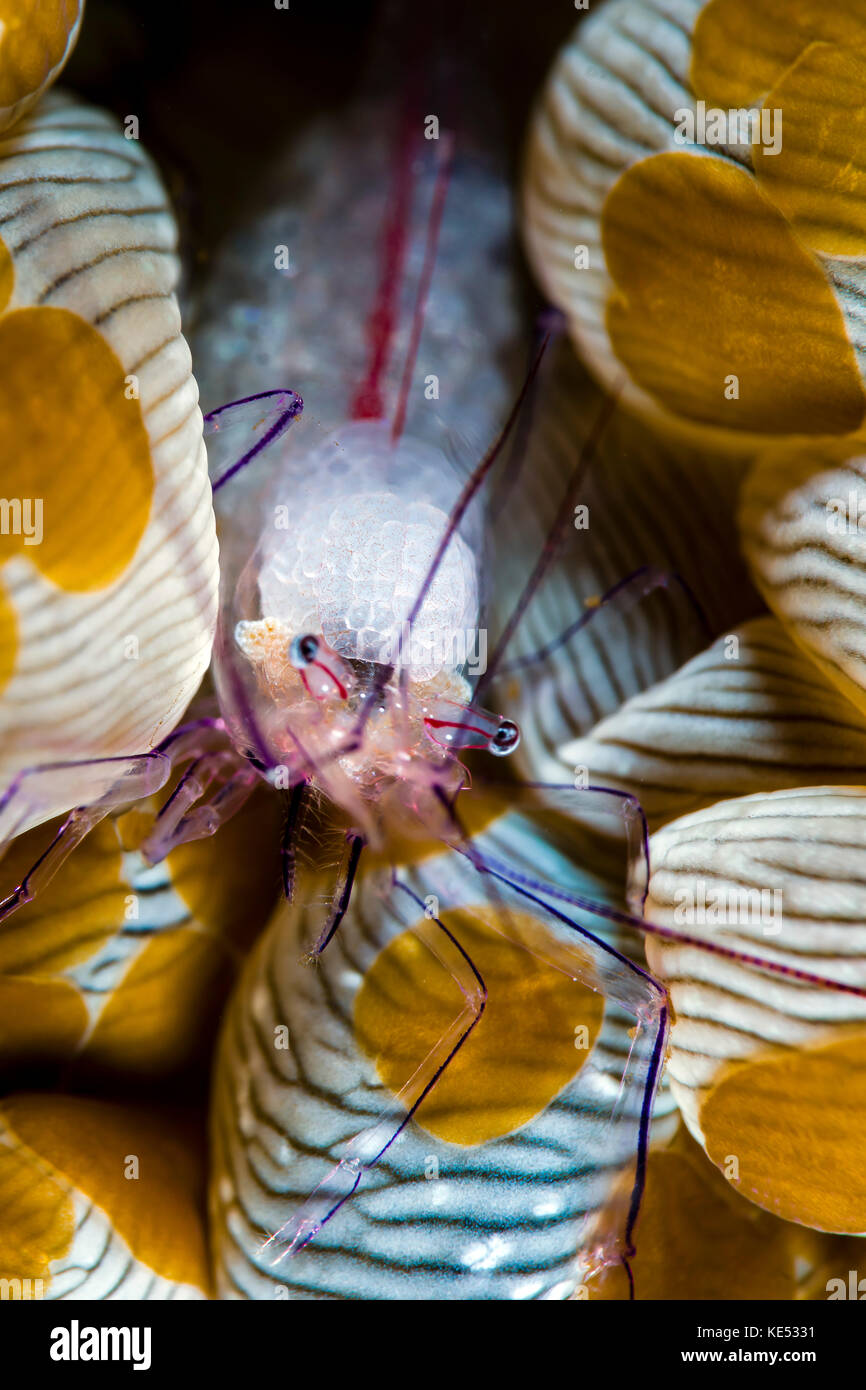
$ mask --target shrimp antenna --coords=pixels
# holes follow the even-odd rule
[[[426,599],[445,554],[472,503],[500,455],[510,435],[538,372],[550,338],[549,332],[544,337],[535,355],[519,394],[513,405],[502,429],[480,463],[467,480],[450,515],[445,529],[424,580],[410,610],[407,621],[408,627],[415,621]],[[401,657],[403,637],[401,635]]]
[[[402,122],[397,141],[394,181],[382,238],[380,275],[373,304],[366,321],[365,331],[370,353],[367,371],[352,400],[350,415],[353,420],[379,419],[383,417],[382,379],[387,369],[397,319],[399,294],[406,257],[413,186],[413,177],[410,155],[413,140],[408,115]]]
[[[444,132],[440,138],[437,173],[429,215],[423,264],[413,314],[410,341],[406,356],[391,433],[392,444],[398,441],[404,428],[410,388],[418,353],[428,297],[436,260],[438,243],[454,158],[455,142],[452,132]]]
[[[530,576],[488,660],[485,672],[481,675],[473,696],[473,704],[498,669],[509,643],[561,545],[573,513],[574,500],[592,462],[599,444],[617,408],[624,381],[622,376],[611,395],[604,399],[580,452],[549,534]]]
[[[512,493],[525,464],[528,445],[536,412],[538,381],[536,388],[530,395],[514,435],[509,453],[489,506],[490,523],[494,524],[510,502]],[[546,306],[536,317],[532,342],[527,353],[527,361],[531,362],[538,344],[547,333],[552,340],[562,336],[566,326],[565,314],[552,306]]]

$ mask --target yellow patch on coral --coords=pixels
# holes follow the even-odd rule
[[[215,1031],[218,1014],[234,976],[224,944],[192,926],[161,931],[144,947],[104,1005],[81,1057],[84,1064],[113,1070],[122,1069],[125,1075],[156,1076],[174,1071],[202,1052]]]
[[[777,1220],[737,1196],[682,1127],[668,1147],[650,1152],[646,1185],[636,1236],[636,1255],[632,1262],[636,1299],[703,1301],[793,1299],[798,1289],[797,1268],[799,1258],[817,1262],[830,1256],[829,1239]],[[611,1266],[588,1285],[589,1299],[628,1299],[628,1281],[622,1266]]]
[[[268,918],[279,891],[279,837],[282,812],[279,798],[265,788],[255,793],[240,811],[213,836],[181,846],[165,859],[172,888],[189,912],[189,921],[154,936],[137,955],[103,1008],[82,1054],[82,1063],[142,1076],[155,1076],[173,1071],[204,1055],[215,1033],[218,1017],[242,956]],[[137,806],[120,818],[119,827],[125,848],[135,848],[152,827],[155,807],[165,803],[181,773],[177,773],[151,802],[149,810]]]
[[[407,812],[398,803],[392,808],[386,808],[384,844],[382,850],[368,849],[361,860],[361,874],[379,870],[397,863],[404,865],[418,864],[443,852],[443,838],[432,833],[428,837],[407,831]],[[479,834],[506,812],[514,808],[519,799],[519,787],[508,788],[508,792],[489,789],[480,784],[472,786],[467,794],[458,797],[457,810],[466,835],[470,838]],[[444,834],[449,828],[443,815],[441,828]]]
[[[0,692],[4,688],[14,673],[18,650],[18,629],[16,613],[0,585]]]
[[[832,4],[819,5],[811,0],[709,0],[698,16],[694,31],[690,80],[697,97],[714,106],[739,108],[761,102],[782,72],[795,62],[811,43],[823,41],[846,47],[866,47],[866,14],[861,0],[833,0]]]
[[[53,582],[66,590],[81,591],[105,587],[120,575],[131,561],[148,521],[154,484],[149,444],[138,399],[127,400],[124,368],[104,338],[81,317],[62,308],[32,307],[11,311],[0,318],[0,456],[4,461],[3,490],[7,498],[25,499],[31,509],[28,524],[0,537],[0,563],[22,552]]]
[[[822,1047],[787,1053],[733,1066],[711,1090],[700,1110],[699,1119],[709,1157],[722,1170],[735,1157],[740,1177],[732,1184],[743,1196],[775,1215],[820,1230],[851,1234],[866,1233],[866,1171],[862,1162],[866,1146],[866,1034],[859,1033]]]
[[[0,0],[0,106],[12,107],[31,94],[39,91],[52,71],[62,60],[72,34],[83,10],[84,0]]]
[[[780,152],[772,156],[755,149],[755,170],[761,187],[785,215],[798,234],[812,249],[832,255],[862,255],[866,249],[866,162],[862,153],[866,142],[866,52],[859,55],[825,44],[815,44],[785,73],[766,99],[766,107],[783,112],[783,137]]]
[[[89,1021],[87,1009],[78,990],[65,981],[0,975],[0,1065],[47,1062],[70,1056],[83,1037]]]
[[[11,297],[14,286],[14,267],[12,257],[4,241],[0,237],[0,312],[4,311]]]
[[[427,1132],[456,1145],[477,1145],[515,1130],[541,1113],[578,1072],[591,1051],[601,1025],[605,1001],[577,977],[585,963],[579,953],[569,950],[566,964],[552,965],[543,957],[554,949],[544,925],[527,915],[477,908],[444,913],[442,920],[474,962],[487,987],[487,1006],[474,1028],[412,1117]],[[453,977],[411,928],[386,945],[367,972],[356,999],[354,1017],[356,1037],[363,1050],[375,1059],[379,1076],[396,1095],[453,1025],[463,1000]]]
[[[208,1289],[208,1278],[203,1225],[200,1210],[202,1176],[194,1142],[171,1131],[164,1116],[93,1099],[63,1095],[23,1093],[6,1097],[0,1104],[0,1114],[14,1134],[58,1174],[102,1209],[138,1261],[168,1280]],[[138,1177],[132,1181],[124,1175],[131,1155],[138,1159]]]
[[[245,947],[249,946],[258,930],[264,925],[280,891],[279,862],[279,840],[283,812],[279,798],[268,787],[257,790],[234,817],[219,828],[215,835],[180,846],[166,860],[176,890],[196,921],[209,931]]]
[[[746,172],[709,157],[669,152],[643,160],[625,172],[611,190],[603,210],[602,229],[607,265],[618,289],[608,305],[608,328],[614,349],[638,384],[672,412],[708,424],[753,432],[849,434],[861,423],[866,405],[853,350],[846,335],[842,313],[819,266]]]
[[[75,1228],[74,1209],[69,1185],[50,1173],[37,1154],[24,1145],[11,1146],[4,1143],[0,1145],[0,1210],[4,1214],[0,1226],[0,1277],[10,1281],[8,1296],[21,1299],[43,1297],[50,1284],[50,1264],[69,1251]]]

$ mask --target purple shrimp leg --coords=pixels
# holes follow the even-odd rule
[[[307,957],[307,963],[314,964],[331,940],[341,924],[348,909],[360,859],[365,843],[364,838],[356,833],[349,832],[346,837],[347,846],[345,855],[339,869],[337,882],[327,920],[313,949]]]
[[[215,493],[247,466],[267,447],[281,437],[303,410],[302,398],[290,389],[267,391],[220,406],[204,416],[204,436],[211,441],[223,431],[227,432],[241,426],[258,435],[254,443],[238,457],[233,457],[230,463],[211,466],[212,488]]]
[[[479,867],[483,863],[487,871],[505,879],[516,889],[528,889],[568,905],[596,915],[615,925],[629,928],[660,939],[693,946],[718,956],[761,971],[771,976],[780,976],[816,988],[824,988],[866,999],[866,987],[827,977],[793,966],[784,960],[761,957],[697,936],[660,925],[582,894],[565,889],[522,872],[488,854],[482,858],[473,848],[462,851]]]
[[[591,813],[611,814],[621,820],[625,836],[627,858],[625,900],[629,911],[639,918],[643,912],[649,887],[649,832],[645,814],[639,798],[627,792],[598,786],[575,787],[571,785],[540,782],[529,782],[521,785],[543,793],[546,802],[560,807],[565,815],[572,819],[579,818],[584,807]]]
[[[139,848],[148,863],[156,864],[181,844],[213,835],[219,827],[232,817],[248,799],[260,775],[230,744],[222,719],[201,719],[174,731],[160,746],[160,751],[170,758],[173,768],[189,763],[170,796],[160,810],[150,832]]]
[[[156,863],[180,844],[212,834],[246,801],[258,779],[254,769],[230,747],[221,720],[203,719],[177,729],[154,751],[141,755],[47,765],[20,772],[0,802],[0,831],[4,851],[10,839],[38,821],[40,808],[49,804],[58,786],[69,787],[71,796],[86,791],[88,780],[100,788],[113,773],[117,779],[91,801],[71,810],[49,845],[14,891],[0,905],[0,922],[25,903],[50,881],[67,857],[102,819],[158,792],[169,779],[172,769],[188,761],[190,765],[158,815],[153,828],[139,849],[149,862]],[[211,798],[198,804],[208,792]]]
[[[351,1141],[331,1172],[319,1183],[299,1210],[261,1246],[261,1253],[277,1251],[270,1262],[272,1269],[302,1249],[357,1191],[365,1173],[379,1161],[400,1135],[479,1022],[487,1004],[487,987],[480,972],[457,938],[436,916],[429,920],[457,950],[461,974],[457,979],[464,1001],[463,1010],[396,1097],[404,1106],[402,1113],[397,1109]],[[391,886],[406,895],[426,917],[426,905],[410,887],[395,876]]]
[[[621,1261],[629,1278],[630,1296],[634,1298],[634,1283],[630,1262],[636,1252],[634,1233],[640,1210],[645,1183],[652,1114],[668,1038],[669,1016],[667,992],[659,981],[611,944],[562,912],[550,902],[550,898],[561,898],[597,916],[639,926],[639,920],[586,897],[558,892],[553,884],[521,873],[487,853],[482,854],[471,843],[455,811],[442,799],[456,834],[454,848],[465,855],[479,872],[499,882],[545,911],[595,946],[613,965],[622,968],[641,988],[640,1002],[631,1005],[639,1025],[653,1029],[653,1042],[643,1081],[633,1184],[624,1231]],[[631,810],[626,815],[642,828],[640,856],[648,866],[646,824],[638,803],[638,816]],[[573,793],[573,788],[540,785],[550,793]],[[604,789],[599,789],[604,797],[611,795]]]
[[[478,869],[500,879],[531,900],[546,905],[552,899],[593,914],[610,922],[667,940],[693,945],[725,959],[810,986],[866,998],[866,988],[803,970],[784,961],[764,958],[646,921],[642,918],[522,873],[467,844],[464,851]],[[634,1183],[625,1230],[625,1245],[622,1261],[628,1275],[631,1297],[635,1296],[630,1261],[635,1253],[634,1234],[646,1179],[646,1166],[654,1098],[660,1076],[666,1043],[668,1022],[667,992],[661,983],[581,926],[551,909],[557,916],[642,975],[659,993],[657,1031],[641,1105],[640,1133]]]
[[[631,1300],[635,1295],[631,1261],[637,1252],[634,1237],[645,1188],[652,1116],[668,1038],[669,1016],[667,993],[662,984],[610,944],[559,911],[543,898],[547,891],[544,883],[539,883],[540,893],[536,894],[509,874],[498,871],[475,850],[471,856],[477,868],[500,880],[538,906],[543,907],[564,924],[585,938],[649,986],[652,1003],[639,1017],[639,1023],[652,1028],[654,1033],[652,1051],[643,1081],[634,1176],[623,1236],[623,1247],[620,1259],[628,1277]],[[601,906],[587,899],[583,901],[590,912],[601,912]]]
[[[485,982],[463,946],[438,917],[429,924],[443,933],[463,962],[455,977],[463,996],[462,1010],[398,1095],[404,1110],[391,1110],[369,1129],[357,1135],[335,1158],[334,1166],[294,1214],[261,1248],[272,1268],[301,1250],[358,1190],[367,1172],[381,1161],[477,1025],[488,1001]],[[654,1029],[641,1045],[635,1036],[628,1072],[642,1083],[639,1114],[635,1114],[637,1154],[621,1258],[631,1278],[629,1261],[634,1253],[633,1235],[645,1177],[650,1118],[667,1035],[666,993],[637,965],[525,887],[517,890],[518,897],[532,900],[542,911],[596,945],[603,963],[597,987],[612,992],[637,1020],[639,1030]],[[511,890],[510,880],[470,853],[476,868],[485,873],[492,901],[501,904],[500,883]],[[427,918],[426,902],[395,874],[392,887],[408,897]],[[624,1100],[623,1089],[610,1115],[613,1123]],[[551,788],[552,799],[571,788]],[[340,923],[335,921],[329,940]]]
[[[308,783],[300,780],[292,789],[281,844],[281,861],[283,890],[286,901],[292,903],[294,896],[297,868],[297,845],[298,837],[308,803]]]
[[[77,806],[69,812],[50,844],[29,869],[19,885],[0,904],[0,923],[29,901],[51,880],[68,856],[105,816],[159,790],[169,777],[172,761],[162,752],[155,750],[147,754],[49,764],[21,770],[0,799],[0,852],[4,852],[12,838],[40,822],[46,806],[55,805],[58,795],[73,797],[87,791],[89,781],[95,792],[94,800]],[[112,778],[106,791],[104,787],[108,778]]]

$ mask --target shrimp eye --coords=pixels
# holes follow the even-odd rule
[[[319,648],[318,638],[311,634],[306,634],[297,637],[292,641],[289,652],[289,659],[294,667],[301,668],[307,666],[316,660]]]
[[[489,744],[489,752],[501,756],[509,754],[515,750],[519,744],[521,735],[517,724],[509,720],[503,720],[491,738]]]

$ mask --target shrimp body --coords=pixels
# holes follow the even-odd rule
[[[358,810],[357,795],[370,802],[395,791],[401,808],[429,812],[429,789],[458,790],[465,776],[454,752],[466,746],[483,746],[498,754],[517,746],[518,732],[512,723],[470,708],[471,690],[462,670],[479,621],[478,544],[471,512],[442,548],[462,480],[441,450],[407,436],[396,441],[384,421],[355,421],[287,457],[270,496],[290,495],[289,503],[264,510],[285,524],[265,524],[261,538],[239,581],[230,644],[252,673],[257,706],[292,780],[309,779],[350,812]]]
[[[291,504],[288,531],[273,531],[264,541],[258,581],[263,613],[277,619],[294,635],[316,632],[345,660],[395,665],[402,626],[427,575],[459,488],[443,454],[428,445],[405,439],[391,446],[387,427],[378,422],[354,422],[327,438],[305,461],[305,476]],[[413,624],[412,641],[403,657],[411,684],[425,683],[444,673],[453,677],[453,654],[458,651],[460,634],[476,626],[478,615],[478,586],[475,560],[467,542],[458,534],[443,558]]]
[[[308,134],[279,170],[279,213],[271,204],[223,254],[203,315],[198,349],[202,379],[216,399],[258,390],[264,362],[304,399],[304,415],[270,458],[271,477],[252,533],[238,500],[222,517],[223,629],[213,662],[220,702],[238,745],[269,766],[287,767],[290,784],[306,779],[348,812],[367,838],[384,839],[375,826],[390,795],[434,836],[446,833],[438,800],[467,782],[456,751],[471,745],[509,753],[519,740],[516,725],[474,709],[468,676],[483,670],[486,629],[480,627],[485,534],[480,496],[452,528],[450,519],[465,483],[503,419],[522,371],[521,310],[510,271],[510,200],[480,146],[463,144],[459,160],[449,157],[450,140],[425,142],[420,116],[404,126],[380,100],[359,105],[351,122],[328,122]],[[264,739],[249,737],[249,720],[234,714],[226,666],[233,662]],[[241,284],[243,297],[228,332],[207,334],[208,322],[224,324],[225,292],[236,297]],[[285,239],[289,269],[275,274],[269,253]],[[234,572],[227,575],[229,547],[238,551]],[[234,500],[255,485],[241,478]],[[334,167],[344,176],[335,198]]]

